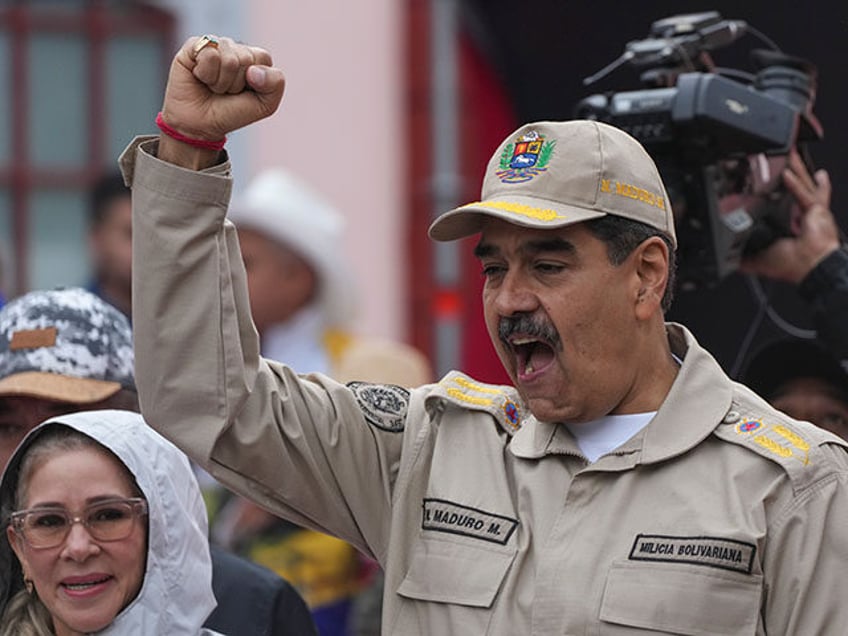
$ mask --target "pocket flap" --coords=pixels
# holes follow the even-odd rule
[[[407,573],[398,590],[399,595],[415,600],[450,603],[475,607],[490,607],[515,556],[515,549],[500,549],[494,546],[479,547],[475,545],[430,539],[423,539],[414,546],[411,562]]]
[[[752,636],[756,633],[759,611],[762,577],[758,575],[743,575],[709,570],[698,566],[700,571],[675,566],[659,567],[645,564],[617,563],[612,566],[608,575],[600,613],[601,621],[688,636],[715,636],[719,635]]]

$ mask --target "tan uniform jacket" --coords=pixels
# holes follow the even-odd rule
[[[377,559],[386,569],[383,632],[392,635],[632,635],[636,634],[837,635],[848,633],[848,455],[845,442],[808,424],[791,420],[730,379],[682,326],[668,325],[672,350],[684,361],[670,393],[649,426],[614,452],[589,465],[564,427],[535,420],[511,388],[482,385],[458,372],[410,392],[397,387],[359,384],[343,385],[322,376],[297,377],[284,366],[260,359],[235,232],[225,217],[231,187],[227,163],[207,173],[184,171],[130,148],[122,163],[133,189],[134,313],[137,382],[146,419],[223,482],[285,518],[341,537]],[[155,154],[155,141],[143,147]]]

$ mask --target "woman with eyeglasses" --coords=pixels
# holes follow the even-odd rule
[[[145,424],[139,415],[130,412],[102,410],[55,417],[33,430],[17,448],[0,482],[0,510],[7,529],[0,544],[0,636],[74,636],[83,634],[194,635],[214,634],[200,627],[215,605],[211,584],[211,564],[207,539],[206,513],[197,483],[184,455]]]

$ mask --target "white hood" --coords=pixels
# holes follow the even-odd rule
[[[148,502],[149,512],[149,539],[145,578],[139,594],[100,635],[186,635],[211,634],[201,626],[216,605],[211,586],[212,569],[208,543],[206,510],[194,475],[184,454],[144,423],[140,415],[125,411],[101,410],[84,412],[52,418],[32,431],[15,452],[0,483],[0,505],[4,522],[12,509],[22,451],[46,428],[60,424],[73,428],[93,438],[118,456],[134,476]],[[0,541],[0,615],[11,597],[22,585],[20,570],[4,532]]]

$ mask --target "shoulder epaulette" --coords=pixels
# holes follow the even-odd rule
[[[525,410],[522,405],[517,392],[514,388],[506,386],[481,383],[460,372],[454,371],[447,375],[440,381],[431,394],[429,398],[439,398],[465,409],[487,412],[492,415],[505,431],[511,434],[518,430],[525,415]]]
[[[848,447],[848,443],[832,434],[808,423],[795,420],[769,407],[760,408],[755,404],[735,402],[721,423],[715,430],[715,435],[723,440],[743,446],[783,467],[796,487],[802,487],[817,480],[824,473],[829,473],[832,467],[827,465],[826,455],[819,452],[820,445],[835,444]]]

